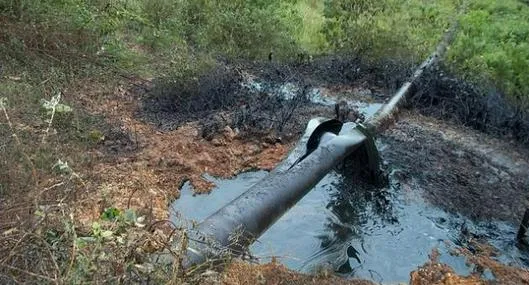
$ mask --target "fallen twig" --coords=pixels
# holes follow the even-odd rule
[[[0,108],[1,108],[3,112],[12,135],[20,151],[24,157],[27,161],[31,168],[33,178],[36,186],[38,186],[38,182],[36,169],[30,157],[24,152],[22,143],[21,142],[14,128],[7,111],[6,106],[7,99],[3,97],[0,97]]]

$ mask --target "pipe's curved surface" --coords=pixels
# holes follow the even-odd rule
[[[188,267],[206,262],[207,258],[221,256],[224,250],[231,252],[241,252],[273,224],[279,218],[302,198],[338,163],[351,154],[367,140],[366,136],[352,124],[347,124],[342,127],[338,135],[333,132],[324,132],[320,134],[319,145],[304,158],[292,166],[287,164],[297,161],[307,150],[306,143],[319,125],[327,121],[320,119],[310,122],[303,138],[287,159],[266,177],[224,207],[201,222],[193,233],[197,235],[190,239],[187,256],[184,260],[184,267]]]

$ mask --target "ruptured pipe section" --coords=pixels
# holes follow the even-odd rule
[[[327,120],[319,118],[310,121],[304,136],[286,160],[267,176],[248,190],[199,224],[197,228],[190,233],[187,256],[183,263],[184,268],[188,268],[224,254],[228,251],[232,253],[240,253],[271,226],[278,219],[302,198],[330,171],[345,158],[349,156],[368,139],[353,123],[342,124],[334,120]],[[310,148],[308,141],[319,141],[318,146]]]

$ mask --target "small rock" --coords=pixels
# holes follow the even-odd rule
[[[211,142],[213,145],[219,147],[217,146],[221,146],[225,145],[222,141],[216,138],[215,138],[211,140]]]
[[[226,139],[231,140],[233,140],[237,135],[233,130],[231,127],[227,126],[223,129],[223,133]]]

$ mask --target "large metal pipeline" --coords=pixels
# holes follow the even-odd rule
[[[266,177],[221,209],[204,220],[191,234],[187,257],[184,261],[184,268],[205,262],[208,258],[220,256],[225,249],[234,252],[241,252],[265,231],[289,209],[293,206],[329,172],[337,163],[357,149],[366,139],[365,135],[349,124],[343,125],[339,122],[334,120],[314,119],[309,122],[304,136],[286,160]],[[309,142],[319,142],[315,148],[309,149]]]
[[[204,263],[210,259],[215,259],[226,254],[240,254],[286,212],[308,193],[326,174],[347,157],[360,155],[354,151],[360,151],[369,158],[366,166],[370,171],[372,176],[376,177],[379,170],[379,158],[374,142],[374,135],[386,128],[410,92],[411,88],[427,68],[438,62],[443,55],[449,43],[453,40],[455,28],[448,32],[433,54],[421,64],[414,74],[384,106],[364,126],[351,123],[343,123],[333,119],[317,118],[310,121],[302,138],[286,159],[267,176],[244,193],[204,220],[194,229],[188,232],[187,253],[183,260],[183,267],[187,268]]]
[[[365,151],[369,159],[374,162],[369,165],[376,165],[375,173],[378,169],[378,155],[372,139],[363,132],[362,128],[353,123],[342,123],[333,119],[316,118],[309,122],[304,135],[297,145],[286,159],[267,176],[248,190],[199,224],[197,228],[189,232],[188,253],[182,264],[185,268],[203,263],[209,259],[213,259],[228,253],[240,253],[272,225],[277,220],[303,197],[330,171],[340,162],[358,150]]]

